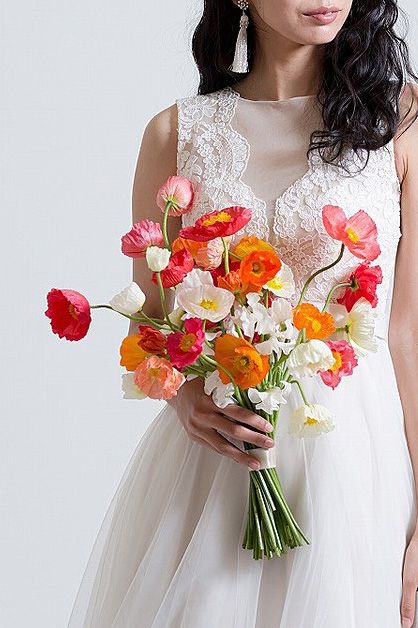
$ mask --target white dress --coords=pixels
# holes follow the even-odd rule
[[[392,142],[371,154],[365,171],[358,173],[359,157],[351,156],[349,174],[313,155],[307,162],[305,154],[311,131],[322,122],[314,96],[297,97],[282,101],[250,101],[228,87],[206,95],[189,96],[178,100],[178,173],[192,179],[198,187],[197,211],[183,219],[188,225],[204,212],[239,204],[254,210],[246,231],[273,242],[283,260],[292,267],[299,288],[309,273],[335,258],[340,246],[324,234],[320,209],[325,204],[340,205],[348,216],[363,208],[377,223],[382,254],[378,259],[385,280],[378,287],[377,351],[362,358],[352,376],[344,378],[334,391],[315,379],[305,387],[310,401],[326,405],[335,415],[336,429],[315,439],[299,439],[287,434],[288,415],[299,403],[296,390],[281,414],[276,437],[277,467],[290,507],[310,543],[269,560],[253,560],[251,552],[242,548],[247,509],[249,474],[247,468],[189,439],[174,410],[166,406],[146,431],[131,458],[105,518],[86,568],[68,628],[399,628],[403,556],[415,525],[416,507],[412,466],[405,436],[402,408],[387,340],[394,263],[400,232],[400,187],[396,172]],[[323,300],[329,287],[359,263],[347,251],[341,264],[312,284],[306,296],[312,302]]]

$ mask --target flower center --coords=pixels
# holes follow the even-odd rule
[[[179,346],[182,351],[186,352],[190,350],[193,346],[195,342],[196,338],[195,334],[193,333],[189,333],[184,335],[180,341]]]
[[[77,312],[73,304],[71,302],[68,307],[68,311],[71,316],[75,319],[77,320],[78,318]]]
[[[337,371],[341,368],[342,364],[342,360],[341,353],[339,352],[334,352],[333,350],[333,356],[335,360],[335,361],[331,368],[329,369],[332,371]]]
[[[199,305],[203,308],[207,310],[217,310],[217,305],[215,301],[208,299],[203,299],[200,303]]]
[[[234,367],[239,371],[243,372],[247,372],[250,368],[252,364],[252,363],[248,356],[242,355],[240,356],[235,358],[234,361]]]
[[[313,425],[318,423],[318,422],[315,418],[311,417],[307,417],[305,421],[305,424],[309,425]]]
[[[259,274],[262,270],[262,265],[259,261],[255,261],[252,265],[252,272],[256,274]]]
[[[269,288],[280,290],[282,289],[284,285],[283,284],[279,279],[275,278],[273,278],[273,279],[266,283]]]
[[[360,239],[359,235],[351,228],[347,228],[346,233],[350,241],[354,243],[357,243]]]
[[[228,213],[224,211],[219,211],[216,215],[210,216],[203,221],[203,225],[206,226],[210,226],[219,222],[224,223],[231,222],[232,218],[229,213]]]
[[[148,373],[150,377],[158,378],[160,374],[160,369],[157,367],[152,367],[148,369]]]

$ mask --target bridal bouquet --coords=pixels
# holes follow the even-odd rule
[[[336,388],[342,378],[351,374],[365,350],[375,350],[374,329],[377,284],[382,281],[381,268],[369,265],[380,254],[375,223],[362,209],[348,219],[340,206],[327,205],[322,208],[323,225],[330,237],[341,243],[339,254],[331,264],[313,272],[297,295],[291,270],[268,242],[239,233],[251,219],[251,209],[237,206],[227,207],[203,215],[191,226],[182,228],[177,239],[170,243],[167,233],[168,218],[190,212],[195,201],[195,191],[191,181],[174,175],[158,190],[157,203],[163,212],[162,224],[147,220],[138,221],[121,239],[121,252],[132,258],[146,258],[151,280],[159,287],[163,315],[159,318],[144,313],[145,295],[135,281],[103,305],[92,305],[77,291],[53,288],[48,292],[46,316],[50,318],[53,332],[69,340],[80,340],[88,333],[92,308],[108,308],[138,323],[137,333],[124,338],[120,347],[120,363],[127,371],[122,377],[123,398],[171,399],[188,378],[203,377],[205,391],[220,409],[233,402],[268,420],[275,427],[269,436],[274,437],[280,410],[294,386],[302,402],[289,420],[288,431],[296,437],[316,436],[334,429],[333,416],[327,408],[309,401],[303,387],[303,377],[319,377],[326,386]],[[289,508],[277,471],[274,448],[266,450],[244,442],[242,446],[260,460],[260,470],[250,470],[248,520],[242,547],[252,550],[254,559],[271,558],[308,541]],[[305,301],[305,293],[315,277],[339,263],[346,248],[359,259],[359,265],[345,280],[331,287],[322,307]],[[165,290],[174,291],[176,309],[169,311]],[[330,302],[338,289],[340,296]]]

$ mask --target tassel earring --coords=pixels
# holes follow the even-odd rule
[[[245,11],[248,7],[248,0],[238,0],[237,5],[243,12],[240,18],[240,26],[237,38],[233,63],[229,66],[229,70],[238,73],[244,73],[248,72],[247,38],[247,27],[249,22],[249,18]]]

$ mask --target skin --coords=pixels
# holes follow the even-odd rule
[[[277,100],[316,93],[321,64],[321,45],[333,40],[347,18],[352,4],[351,0],[251,0],[248,12],[256,27],[257,51],[252,72],[233,85],[242,97],[255,100]],[[411,112],[400,125],[394,140],[396,168],[401,187],[401,214],[402,234],[397,253],[392,308],[389,326],[389,346],[394,366],[404,414],[405,430],[415,478],[418,478],[418,396],[416,392],[416,368],[412,352],[418,352],[418,246],[418,121],[407,128],[418,108],[418,87],[409,82],[400,99],[401,117],[412,106]],[[260,447],[269,447],[265,432],[271,431],[271,427],[260,417],[242,408],[230,406],[221,411],[203,391],[203,384],[198,380],[192,380],[181,387],[176,397],[169,401],[191,439],[246,466],[258,461],[236,447],[221,435],[220,431],[235,438],[253,443]],[[177,136],[177,109],[174,103],[151,118],[144,131],[138,157],[132,193],[132,215],[133,223],[145,218],[160,222],[162,215],[155,202],[156,191],[167,178],[176,172]],[[403,590],[401,607],[402,627],[408,628],[412,625],[415,613],[415,596],[418,585],[418,524],[406,550],[403,568]],[[161,316],[161,307],[157,288],[150,281],[145,259],[133,260],[133,280],[139,284],[147,296],[145,311],[148,315]],[[307,11],[332,4],[341,9],[335,22],[322,26],[303,14]],[[171,240],[176,237],[181,226],[180,217],[169,220],[169,232]],[[136,327],[132,322],[128,333],[136,333]]]

